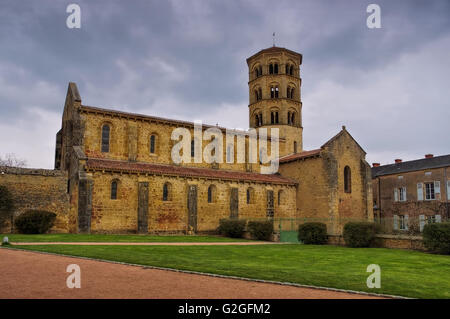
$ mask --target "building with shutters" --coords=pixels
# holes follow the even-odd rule
[[[233,146],[223,143],[222,147],[214,150],[224,160],[209,162],[193,160],[198,152],[203,153],[210,140],[195,137],[195,123],[84,105],[76,84],[69,83],[62,119],[62,127],[56,137],[55,170],[59,179],[52,178],[60,187],[52,187],[53,193],[40,194],[36,187],[33,204],[39,209],[42,197],[47,199],[45,208],[51,211],[53,196],[60,194],[61,186],[67,193],[57,201],[67,200],[68,209],[57,211],[57,229],[75,233],[137,233],[194,233],[215,232],[222,218],[263,219],[321,220],[326,223],[330,234],[340,234],[346,219],[373,220],[370,164],[365,161],[366,153],[345,128],[319,148],[308,151],[303,149],[303,137],[300,65],[303,55],[284,48],[272,47],[260,51],[247,59],[249,74],[249,125],[259,137],[266,129],[270,138],[274,128],[278,129],[278,172],[270,174],[261,173],[264,162],[261,157],[263,145],[258,145],[257,161],[250,161],[247,155],[241,163],[237,160],[238,135],[244,137],[245,155],[250,152],[248,131],[233,131]],[[182,128],[191,133],[189,162],[175,163],[171,154],[176,141],[172,139],[173,130]],[[15,190],[17,177],[6,172],[0,179]],[[226,129],[218,126],[203,125],[201,137],[211,128],[226,134]],[[271,150],[272,145],[269,139],[266,150]],[[19,174],[28,176],[30,172],[23,170]],[[42,183],[49,178],[39,180],[36,184]],[[64,185],[59,181],[65,177]]]
[[[372,168],[374,213],[375,219],[384,224],[385,229],[397,232],[420,233],[426,223],[440,222],[449,219],[450,215],[450,155],[438,156],[428,154],[422,159],[407,161],[396,159],[394,164],[384,165],[374,163]]]

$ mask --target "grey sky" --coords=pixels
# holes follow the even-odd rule
[[[339,131],[343,124],[367,151],[368,162],[390,163],[396,158],[407,160],[423,157],[426,152],[441,155],[450,153],[450,89],[450,1],[302,1],[225,0],[121,1],[2,1],[0,9],[0,154],[12,153],[27,160],[29,167],[53,167],[55,136],[61,125],[62,110],[68,81],[77,82],[84,104],[185,120],[202,120],[206,123],[238,128],[248,128],[248,72],[245,58],[272,45],[272,32],[276,32],[276,45],[303,53],[302,82],[304,149],[317,148]],[[82,11],[82,28],[78,30],[66,28],[66,6],[71,3],[79,4]],[[366,6],[374,2],[381,6],[382,29],[366,28]]]

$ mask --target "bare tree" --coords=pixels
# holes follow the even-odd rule
[[[17,158],[15,154],[13,153],[8,153],[3,156],[0,155],[0,167],[25,167],[26,165],[26,160]]]

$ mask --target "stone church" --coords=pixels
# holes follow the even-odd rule
[[[62,120],[62,127],[56,136],[55,170],[21,170],[7,169],[0,177],[0,183],[9,186],[16,195],[25,191],[36,192],[32,206],[53,210],[58,216],[54,231],[77,233],[205,233],[215,231],[221,218],[253,219],[306,218],[326,221],[329,234],[339,234],[346,219],[372,220],[371,168],[365,160],[366,153],[345,128],[319,148],[312,150],[304,150],[302,136],[301,65],[303,55],[284,48],[271,47],[260,51],[247,59],[249,74],[249,126],[259,132],[264,128],[270,133],[273,128],[278,128],[279,162],[278,172],[271,174],[261,174],[262,161],[250,162],[247,155],[243,164],[226,158],[218,163],[194,162],[174,163],[170,152],[176,142],[171,138],[174,128],[185,128],[194,135],[194,123],[84,105],[75,83],[69,83]],[[53,184],[41,197],[46,197],[48,203],[41,205],[39,191],[22,185],[19,191],[17,179],[25,180],[29,174],[29,184]],[[191,157],[198,147],[202,152],[208,141],[192,139]],[[246,131],[235,131],[236,135],[244,135],[246,151],[250,142]],[[224,127],[203,125],[202,131],[214,127],[226,133]],[[229,157],[224,145],[223,156]],[[53,196],[57,199],[48,201]]]

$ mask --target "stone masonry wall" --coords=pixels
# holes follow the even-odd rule
[[[25,211],[31,209],[45,210],[55,213],[57,216],[54,226],[50,232],[68,232],[68,226],[69,196],[67,193],[67,178],[61,171],[55,170],[17,168],[2,168],[0,171],[0,185],[6,186],[12,194],[16,208],[14,212],[14,217],[17,217]],[[9,232],[11,228],[9,224],[5,229],[0,231]]]
[[[147,182],[149,186],[148,207],[148,232],[153,233],[175,233],[188,231],[188,210],[187,203],[188,185],[197,185],[197,232],[210,232],[217,230],[219,219],[230,217],[230,188],[235,187],[239,189],[239,218],[246,219],[262,219],[266,217],[266,190],[274,190],[275,217],[295,217],[295,186],[270,185],[255,183],[234,183],[216,180],[196,179],[191,179],[180,177],[156,176],[149,176],[133,174],[119,174],[95,172],[92,174],[93,184],[93,202],[91,232],[125,232],[132,233],[137,232],[138,222],[138,183]],[[111,199],[111,183],[114,180],[118,181],[117,199]],[[169,201],[163,201],[163,186],[166,182],[170,183]],[[214,185],[213,202],[208,204],[208,189],[209,185]],[[246,191],[249,186],[253,189],[251,201],[248,205],[246,198]],[[280,190],[282,191],[280,205],[278,205],[278,195]]]

